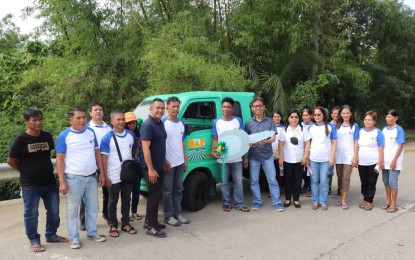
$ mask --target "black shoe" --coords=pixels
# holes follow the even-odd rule
[[[283,205],[285,206],[283,207],[287,207],[286,208],[290,206],[291,205],[291,201],[286,201]]]
[[[148,228],[148,230],[146,232],[147,235],[151,235],[157,237],[157,238],[161,238],[166,237],[167,233],[159,229],[151,227],[152,228]]]
[[[167,226],[158,222],[157,223],[155,228],[158,229],[165,229],[166,227]],[[145,222],[143,226],[143,229],[149,229],[149,226],[147,222]]]

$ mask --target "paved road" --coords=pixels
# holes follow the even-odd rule
[[[144,220],[131,222],[133,226],[139,228],[139,234],[132,236],[122,231],[119,238],[110,238],[104,243],[96,243],[85,239],[85,234],[81,235],[82,248],[78,250],[69,249],[69,244],[45,244],[47,252],[34,254],[29,251],[29,244],[24,233],[22,212],[23,212],[21,199],[0,202],[0,259],[140,259],[299,259],[415,259],[415,194],[414,190],[415,176],[412,171],[415,167],[415,143],[409,143],[405,149],[405,169],[399,179],[400,186],[398,199],[399,211],[393,214],[387,213],[379,208],[385,198],[383,183],[378,179],[375,207],[371,212],[357,208],[362,198],[360,194],[360,183],[357,171],[353,172],[349,199],[350,209],[345,211],[335,206],[337,195],[329,198],[329,211],[311,210],[311,201],[303,195],[300,199],[303,207],[299,209],[291,207],[281,214],[272,208],[270,199],[264,196],[265,207],[258,212],[243,213],[234,210],[228,213],[221,211],[220,194],[213,198],[206,208],[198,212],[184,212],[185,216],[192,220],[191,224],[176,228],[167,227],[168,238],[160,239],[147,236],[141,226]],[[65,198],[61,196],[61,227],[58,234],[67,235],[65,212]],[[247,206],[252,206],[252,198],[249,187],[249,180],[244,180]],[[44,242],[43,230],[45,223],[45,210],[40,210],[39,230]],[[99,229],[102,234],[107,234],[108,228],[101,217],[98,218]],[[140,201],[139,214],[145,214],[145,198]],[[335,189],[336,177],[333,181]]]

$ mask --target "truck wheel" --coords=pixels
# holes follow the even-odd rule
[[[206,204],[208,199],[209,193],[208,194],[209,188],[209,182],[208,178],[204,172],[196,171],[188,176],[186,179],[183,200],[184,206],[189,210],[194,212],[199,210],[203,208]]]

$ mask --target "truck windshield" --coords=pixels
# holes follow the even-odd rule
[[[140,119],[146,120],[150,114],[150,106],[152,102],[152,100],[144,100],[135,108],[134,113],[137,117],[138,118],[142,118]],[[167,116],[167,109],[165,112],[165,116]],[[166,102],[166,100],[163,101]]]

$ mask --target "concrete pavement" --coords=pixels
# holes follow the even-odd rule
[[[139,230],[137,235],[130,235],[122,231],[119,238],[108,238],[108,227],[99,215],[98,224],[101,234],[107,235],[108,240],[102,244],[85,239],[85,232],[81,232],[82,249],[76,250],[70,249],[68,244],[54,244],[46,243],[44,238],[45,216],[44,208],[39,211],[39,231],[43,243],[47,251],[42,253],[31,253],[24,231],[23,218],[23,207],[21,199],[0,202],[0,259],[167,259],[320,259],[415,259],[415,194],[414,190],[415,178],[413,171],[415,167],[415,143],[406,144],[404,168],[399,180],[400,185],[398,199],[399,211],[393,214],[387,213],[378,207],[385,201],[384,186],[379,176],[373,211],[362,210],[358,206],[362,199],[360,192],[360,182],[357,170],[353,171],[349,199],[350,210],[343,210],[335,205],[338,198],[335,194],[329,200],[329,209],[312,211],[309,197],[301,196],[302,209],[297,209],[292,206],[282,213],[276,212],[271,205],[271,200],[263,195],[264,207],[258,212],[243,213],[233,210],[228,213],[221,211],[220,191],[203,210],[196,213],[184,211],[184,215],[192,220],[191,224],[178,227],[167,227],[168,237],[162,239],[154,238],[145,234],[145,230],[141,228],[143,220],[130,223]],[[61,226],[57,234],[67,236],[65,213],[65,197],[61,196]],[[252,198],[249,186],[249,180],[244,180],[246,205],[252,207]],[[139,213],[145,214],[145,198],[140,200]],[[337,189],[337,179],[333,176],[333,190]]]

